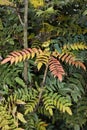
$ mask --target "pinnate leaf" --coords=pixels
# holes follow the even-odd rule
[[[18,111],[17,113],[17,117],[21,122],[26,123],[26,121],[23,116],[23,114],[19,113]]]

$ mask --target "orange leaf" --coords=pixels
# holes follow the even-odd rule
[[[15,61],[15,57],[12,57],[10,61],[12,65]]]
[[[64,74],[65,75],[64,69],[63,68],[59,61],[55,58],[53,57],[51,57],[49,61],[49,68],[52,73],[54,76],[55,77],[57,77],[61,82]]]
[[[4,64],[10,61],[11,59],[11,57],[8,57],[4,59],[1,63],[2,64]]]

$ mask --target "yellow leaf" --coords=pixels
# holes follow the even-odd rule
[[[59,107],[60,111],[63,111],[63,104],[61,102]]]
[[[70,108],[68,107],[66,107],[66,112],[70,115],[72,115],[72,112]]]
[[[66,108],[67,107],[63,106],[62,112],[65,113]]]
[[[17,110],[17,106],[13,105],[15,106],[13,106],[12,114],[14,117]]]
[[[22,60],[22,55],[20,55],[19,58],[19,62],[23,61]]]
[[[24,55],[23,59],[24,61],[27,57],[28,60],[30,57],[31,56],[29,51],[25,49],[22,49],[24,50],[19,52],[22,53],[23,57]]]
[[[6,120],[2,120],[2,123],[0,119],[0,128],[3,126],[9,127],[6,125]],[[6,130],[6,129],[5,128],[5,130]]]
[[[46,50],[44,51],[49,51],[51,49],[48,47],[44,49]]]
[[[43,123],[42,126],[46,126],[45,127],[49,125],[45,123]]]
[[[43,64],[40,62],[39,62],[37,66],[38,70],[39,71]]]
[[[23,130],[25,129],[19,128],[14,129],[17,130]]]
[[[15,61],[15,57],[12,57],[10,61],[12,65]]]
[[[15,64],[17,64],[19,60],[19,56],[16,56],[15,59]]]
[[[33,51],[31,54],[31,58],[34,58],[35,54]]]
[[[16,52],[16,54],[17,54],[19,58],[19,62],[21,62],[23,57],[22,56],[19,52]]]
[[[26,123],[26,121],[23,116],[23,114],[19,113],[18,111],[17,113],[17,117],[21,122]]]
[[[52,117],[53,114],[53,110],[51,109],[49,109],[49,112]]]
[[[33,34],[32,32],[28,37],[28,39],[33,39],[35,36],[34,32]]]
[[[53,100],[55,107],[57,103],[57,102],[55,99],[54,102]]]
[[[29,0],[32,5],[36,8],[43,6],[44,6],[44,0]]]
[[[2,129],[4,128],[4,130],[9,130],[11,128],[9,126],[5,124]],[[6,122],[5,121],[5,123],[6,123]]]
[[[0,30],[3,30],[3,26],[1,18],[0,19]]]
[[[23,56],[23,60],[25,60],[27,56],[25,53]]]
[[[47,23],[43,23],[43,27],[40,31],[40,32],[44,32],[44,31],[48,33],[53,31],[54,29],[55,31],[55,27]]]
[[[16,102],[16,104],[23,104],[21,105],[27,104],[23,101],[18,99]]]
[[[7,5],[14,6],[14,4],[8,0],[0,0],[0,5],[4,5],[9,6]]]
[[[60,106],[60,102],[58,100],[57,105],[58,110]]]
[[[30,57],[30,53],[27,54],[27,59],[31,58]]]
[[[50,40],[46,41],[42,44],[42,47],[48,47],[50,44]]]

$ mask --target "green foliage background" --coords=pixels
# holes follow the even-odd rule
[[[45,65],[43,65],[39,72],[34,62],[36,60],[34,59],[29,60],[28,79],[28,85],[24,82],[23,75],[23,61],[15,65],[11,65],[8,63],[4,65],[0,65],[0,129],[3,130],[53,130],[86,130],[87,128],[87,72],[78,67],[77,69],[73,66],[61,61],[62,64],[66,73],[67,74],[63,77],[63,81],[61,83],[56,77],[55,79],[48,69],[48,71],[43,91],[41,87],[45,69]],[[51,52],[55,52],[55,50],[61,53],[63,45],[72,45],[76,43],[81,44],[79,43],[84,43],[87,45],[87,0],[45,0],[44,6],[39,7],[35,8],[29,0],[28,19],[28,44],[29,48],[39,48],[43,50],[48,48]],[[1,60],[5,58],[9,53],[15,50],[19,50],[23,49],[23,28],[19,20],[18,15],[17,9],[8,5],[0,5],[0,52]],[[80,61],[84,62],[85,66],[87,66],[87,53],[86,49],[82,50],[78,49],[74,49],[72,52]],[[24,9],[24,5],[23,1],[12,0],[12,2],[16,4],[19,10],[22,19],[23,19]],[[42,90],[43,92],[39,102],[39,97]],[[49,43],[48,41],[52,41]]]

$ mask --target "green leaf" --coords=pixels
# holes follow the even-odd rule
[[[74,127],[74,130],[80,130],[80,127],[77,123]]]
[[[16,84],[17,82],[20,86],[25,87],[26,86],[24,82],[21,78],[17,77],[15,78]]]
[[[29,70],[28,73],[28,79],[30,83],[32,79],[32,74]]]
[[[19,113],[18,111],[17,113],[17,117],[21,122],[26,123],[26,121],[23,116],[23,114]]]
[[[84,16],[87,15],[87,11],[86,9],[83,13]]]
[[[14,40],[11,38],[7,39],[7,42],[9,42],[9,44],[14,45]]]
[[[43,11],[42,10],[38,10],[36,13],[36,14],[38,17],[43,14]]]
[[[57,44],[54,44],[55,49],[60,53],[62,52],[61,48],[59,48],[58,42]]]
[[[48,14],[54,13],[54,11],[53,7],[49,7],[45,12],[46,13],[50,13]]]
[[[3,30],[3,26],[1,18],[0,21],[0,30]]]

